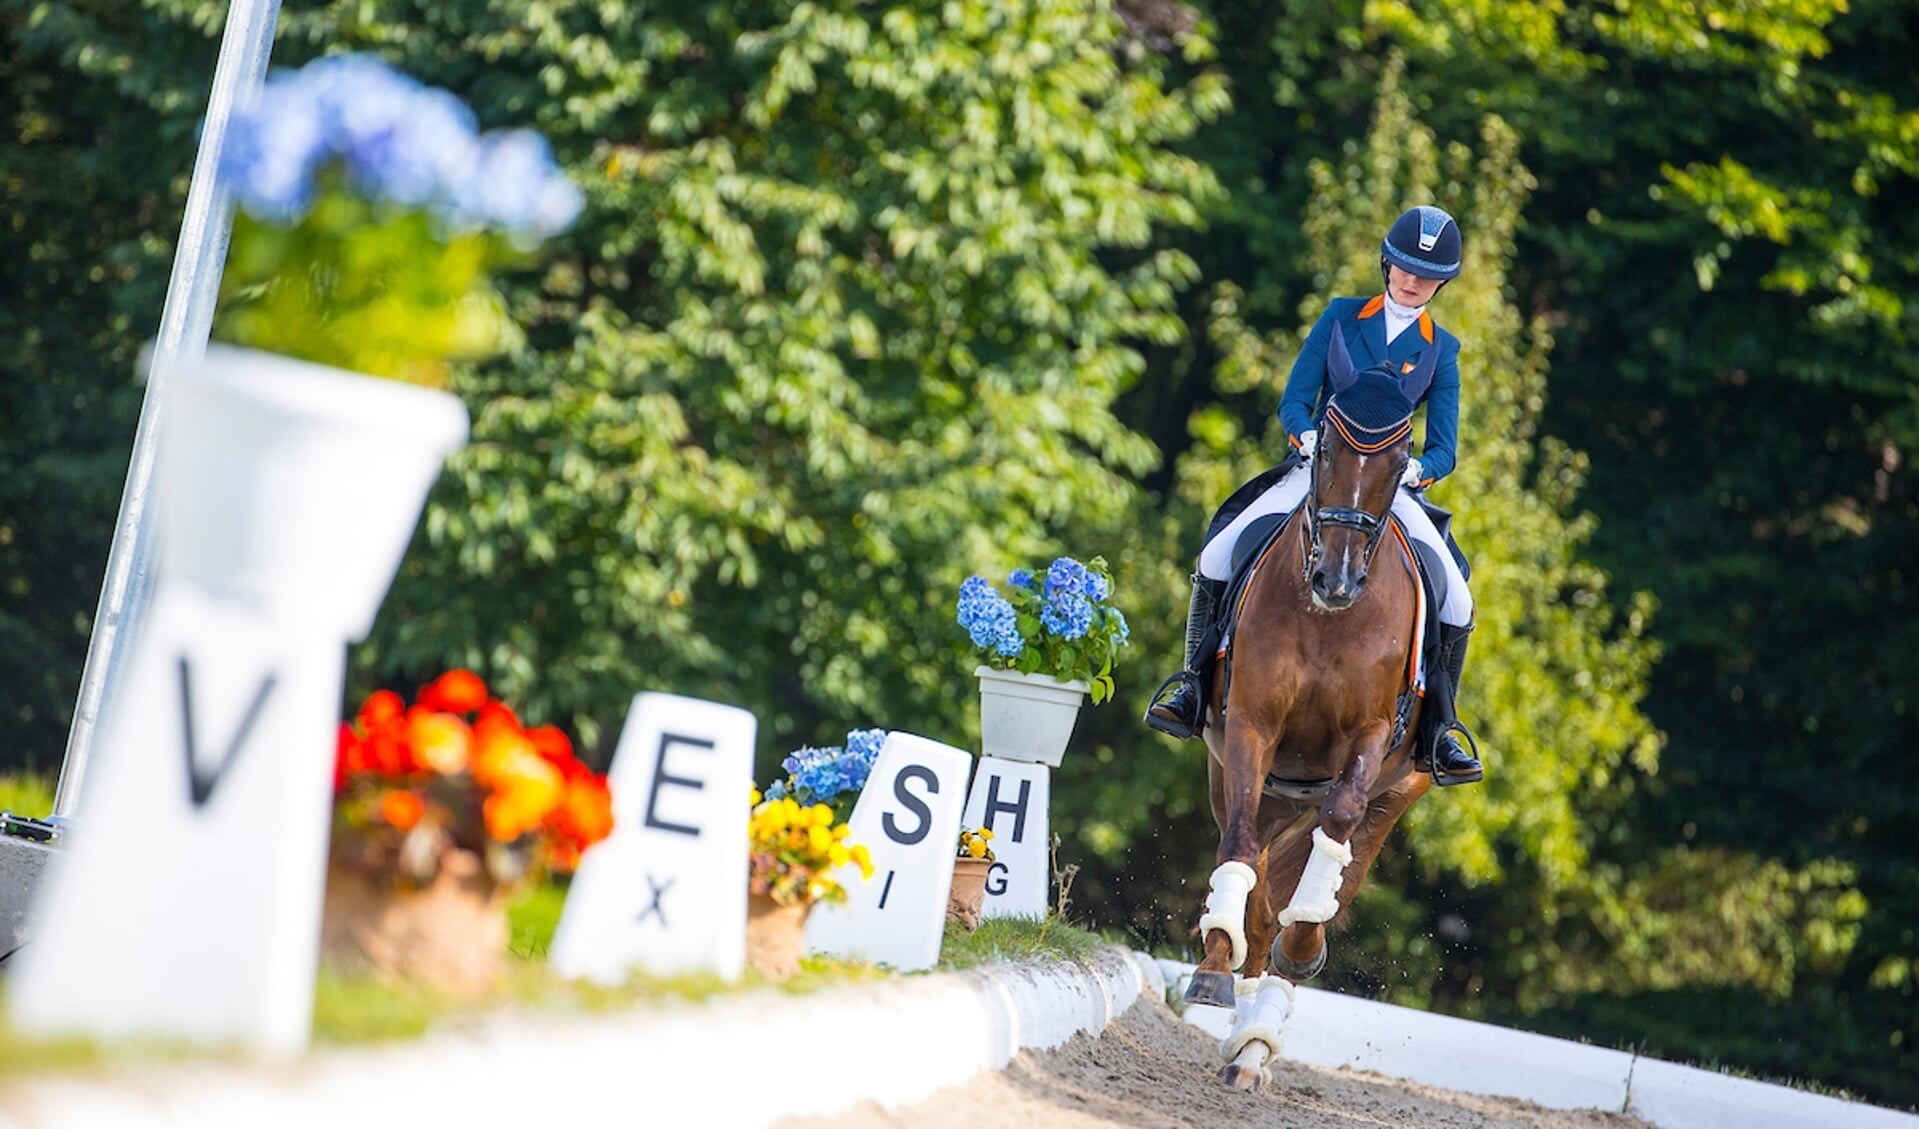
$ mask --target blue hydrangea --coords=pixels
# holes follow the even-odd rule
[[[319,59],[293,72],[275,72],[254,105],[234,115],[221,156],[220,175],[241,208],[264,222],[295,223],[312,204],[323,168],[337,164],[354,192],[406,207],[428,209],[453,227],[498,227],[523,244],[554,234],[575,220],[584,202],[580,190],[558,169],[543,138],[524,130],[481,136],[473,113],[452,93],[426,86],[368,55],[343,55]]]
[[[787,778],[770,786],[764,795],[771,800],[790,796],[803,803],[829,802],[842,795],[858,793],[866,783],[885,739],[886,729],[874,728],[848,732],[845,746],[801,747],[780,762]]]
[[[1093,614],[1093,604],[1083,597],[1064,593],[1048,597],[1042,608],[1040,618],[1042,626],[1054,635],[1070,640],[1083,637],[1090,628]]]
[[[1008,581],[1014,588],[1030,591],[1038,591],[1040,586],[1030,569],[1022,568],[1016,568],[1009,574]]]
[[[869,772],[885,742],[887,730],[879,728],[849,731],[846,740],[846,748],[849,757],[854,757],[863,761]]]
[[[1016,657],[1024,648],[1024,641],[1018,630],[1016,610],[983,578],[975,576],[962,583],[957,618],[960,625],[967,630],[974,645],[984,650],[990,650],[1004,657]]]
[[[1044,594],[1049,602],[1060,597],[1072,597],[1091,598],[1094,576],[1083,564],[1071,558],[1059,557],[1048,568],[1043,588]]]
[[[793,791],[810,802],[821,802],[864,783],[864,773],[857,784],[852,783],[843,748],[830,746],[825,748],[803,747],[783,760],[782,765]]]

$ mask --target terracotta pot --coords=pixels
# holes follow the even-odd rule
[[[370,973],[386,983],[415,983],[455,996],[475,996],[491,990],[499,983],[509,934],[505,893],[486,872],[481,859],[469,851],[452,851],[443,861],[438,875],[429,887],[410,887],[336,866],[329,868],[322,929],[322,954],[328,962],[343,969]]]
[[[746,930],[746,958],[748,965],[770,979],[783,980],[798,972],[805,953],[805,925],[813,903],[780,904],[767,895],[750,894]]]
[[[984,858],[957,857],[950,890],[947,917],[962,923],[968,931],[976,929],[980,923],[985,895],[985,887],[992,861]]]

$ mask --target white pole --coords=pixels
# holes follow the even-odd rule
[[[143,404],[56,795],[53,815],[68,820],[77,807],[89,757],[103,714],[111,708],[127,656],[150,602],[154,554],[149,501],[151,479],[159,444],[165,377],[179,363],[192,363],[204,356],[231,231],[231,202],[217,186],[216,175],[234,106],[250,101],[261,88],[271,52],[281,0],[231,0],[157,337],[149,361]]]

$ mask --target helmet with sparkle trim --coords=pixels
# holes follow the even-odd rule
[[[1461,268],[1461,236],[1457,222],[1445,211],[1435,206],[1419,205],[1406,211],[1391,226],[1381,244],[1382,268],[1389,264],[1421,278],[1446,281],[1457,277]]]

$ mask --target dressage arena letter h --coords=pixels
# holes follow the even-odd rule
[[[1044,918],[1051,875],[1049,822],[1050,768],[1044,764],[1010,761],[984,755],[979,762],[965,811],[964,825],[990,829],[995,836],[991,844],[996,860],[990,871],[982,917]]]
[[[562,975],[619,983],[636,967],[662,975],[712,969],[726,979],[737,978],[743,966],[746,906],[748,797],[756,721],[751,713],[727,705],[645,692],[636,697],[608,772],[615,822],[613,835],[587,852],[569,890],[549,954],[549,965]]]

